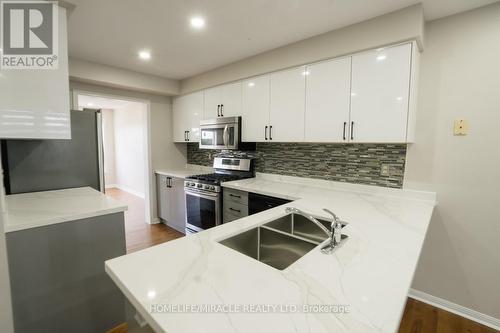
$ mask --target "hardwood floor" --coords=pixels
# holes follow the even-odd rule
[[[145,210],[144,199],[116,188],[106,189],[106,194],[128,205],[128,211],[125,212],[125,223],[126,241],[127,253],[130,253],[159,244],[171,240],[184,236],[183,234],[163,224],[155,224],[151,225],[145,223]]]
[[[500,332],[459,316],[410,298],[408,298],[403,317],[398,333],[500,333]],[[144,203],[144,199],[118,189],[106,189],[106,194],[114,198],[127,204],[129,208],[125,215],[125,221],[127,253],[136,251],[171,240],[184,236],[175,230],[163,224],[148,225],[144,222],[145,210]],[[151,332],[150,328],[145,328],[136,332]]]
[[[500,331],[495,330],[475,322],[446,311],[416,300],[408,298],[402,321],[400,325],[399,333],[499,333]]]

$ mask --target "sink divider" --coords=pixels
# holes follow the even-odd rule
[[[260,227],[259,225],[258,240],[260,244],[260,230],[261,228],[287,236],[293,238],[310,243],[316,245],[322,244],[323,240],[322,242],[318,242],[299,236],[293,234],[269,227],[265,225],[261,225]],[[260,251],[258,251],[259,261],[260,259]],[[293,231],[293,218],[292,220],[292,233]]]

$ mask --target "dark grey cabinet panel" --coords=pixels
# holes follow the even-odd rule
[[[77,333],[102,333],[125,321],[125,300],[122,294],[104,271],[104,261],[126,254],[123,212],[107,215],[14,232],[6,234],[14,316],[15,333],[29,332],[48,333],[68,332]]]

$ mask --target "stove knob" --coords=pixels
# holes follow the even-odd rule
[[[203,185],[201,184],[197,184],[197,188],[202,188]]]
[[[210,186],[209,189],[211,190],[215,190],[215,186]]]

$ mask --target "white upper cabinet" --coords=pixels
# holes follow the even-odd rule
[[[215,87],[213,88],[209,88],[204,91],[204,110],[203,119],[212,119],[216,118],[220,116],[221,94],[221,87]]]
[[[204,90],[205,101],[204,99],[204,119],[213,119],[218,117],[241,116],[242,100],[242,85],[240,81],[235,83],[227,84]]]
[[[270,79],[269,75],[260,76],[249,79],[242,82],[242,141],[247,142],[265,142],[268,137],[267,133],[269,125],[270,91]]]
[[[181,96],[174,99],[173,104],[173,138],[174,142],[199,142],[199,129],[200,121],[202,118],[204,103],[204,95],[202,91],[190,94]]]
[[[348,142],[349,138],[349,117],[350,91],[351,57],[331,60],[307,66],[306,71],[306,102],[305,125],[305,142]]]
[[[412,44],[402,45],[363,53],[352,56],[352,75],[350,136],[352,142],[407,142],[407,126],[409,107]]]
[[[240,82],[232,83],[221,86],[221,115],[224,117],[241,116],[242,108],[242,83]]]
[[[199,132],[194,133],[194,129],[198,129],[201,110],[204,110],[203,120],[225,116],[242,116],[242,142],[322,142],[403,143],[412,142],[416,115],[416,99],[418,52],[414,43],[408,43],[370,51],[259,76],[205,90],[204,92],[189,95],[190,103],[179,100],[174,103],[174,114],[178,113],[177,108],[188,109],[185,121],[178,116],[180,125],[174,123],[174,129],[177,142],[184,141],[184,131],[189,129],[189,141],[197,141]]]
[[[71,139],[68,62],[66,9],[58,7],[58,69],[18,69],[0,70],[0,138],[47,139]]]
[[[305,67],[294,68],[294,69],[277,72],[271,74],[270,99],[270,117],[269,140],[279,142],[300,142],[304,140],[304,123],[305,101],[305,75],[306,77]]]

